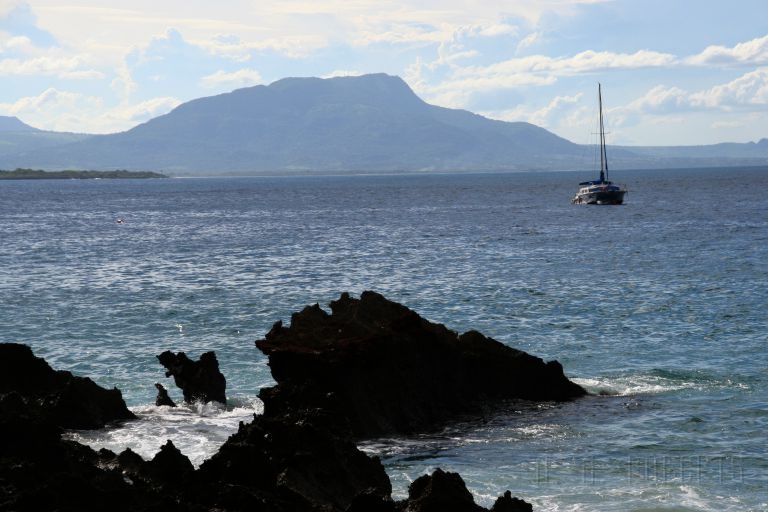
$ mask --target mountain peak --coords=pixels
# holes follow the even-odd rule
[[[545,130],[526,123],[506,123],[490,120],[468,112],[433,106],[421,100],[401,77],[379,74],[325,78],[286,78],[270,84],[239,89],[232,92],[190,101],[168,113],[121,133],[101,136],[74,144],[36,153],[27,159],[27,165],[50,166],[65,162],[76,162],[78,168],[129,168],[133,170],[158,169],[183,173],[225,172],[239,173],[295,171],[329,171],[474,170],[515,169],[570,164],[578,152],[576,146]]]
[[[280,95],[284,98],[294,98],[299,104],[316,103],[348,103],[368,105],[384,105],[388,108],[397,107],[411,108],[425,104],[400,77],[381,73],[356,76],[346,76],[327,78],[301,78],[297,77],[281,79],[269,85],[267,89]]]

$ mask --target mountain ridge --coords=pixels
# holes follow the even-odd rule
[[[531,123],[494,121],[468,111],[430,105],[417,96],[401,78],[380,73],[353,77],[319,78],[285,78],[272,83],[238,89],[228,93],[191,100],[164,114],[120,133],[105,135],[71,135],[58,139],[54,132],[0,132],[0,139],[13,135],[24,140],[10,149],[0,144],[0,167],[158,170],[182,175],[248,174],[298,172],[491,171],[511,170],[590,169],[584,148]],[[613,168],[673,166],[686,162],[700,165],[698,154],[717,155],[717,150],[657,150],[615,146],[612,152]],[[762,141],[742,159],[738,147],[729,147],[728,158],[736,165],[768,162],[768,142],[763,152]],[[49,133],[47,144],[37,145],[31,134]]]

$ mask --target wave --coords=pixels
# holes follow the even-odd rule
[[[571,378],[574,382],[582,386],[590,393],[598,395],[619,396],[628,396],[644,394],[658,394],[688,390],[721,389],[725,388],[744,389],[750,389],[747,384],[735,381],[729,378],[719,378],[700,371],[688,371],[655,369],[647,373],[634,374],[615,376],[604,376],[588,378]]]
[[[147,460],[152,459],[163,444],[170,440],[197,467],[216,452],[231,434],[235,433],[238,429],[240,422],[250,422],[256,414],[263,413],[263,405],[257,397],[242,397],[229,400],[226,406],[213,402],[205,404],[201,403],[182,404],[177,407],[146,405],[130,408],[139,418],[110,428],[91,431],[71,431],[65,437],[97,449],[105,448],[117,453],[129,448]]]

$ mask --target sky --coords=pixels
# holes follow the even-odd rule
[[[768,5],[765,0],[383,0],[0,0],[0,115],[14,116],[39,129],[85,133],[111,133],[127,130],[193,99],[298,76],[334,77],[383,72],[401,77],[425,102],[445,107],[466,109],[493,119],[532,122],[576,143],[589,143],[596,113],[597,84],[601,82],[609,143],[629,145],[685,145],[756,141],[768,136]]]

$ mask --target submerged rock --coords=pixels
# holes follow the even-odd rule
[[[100,387],[89,378],[74,376],[71,372],[52,369],[44,359],[35,357],[31,349],[26,345],[11,343],[1,343],[0,348],[0,399],[8,394],[14,394],[5,407],[10,407],[12,403],[23,409],[27,417],[68,429],[89,429],[100,428],[113,421],[134,419],[135,415],[127,408],[120,391],[116,388],[110,390]]]
[[[207,402],[214,401],[226,404],[226,379],[219,369],[217,358],[213,351],[203,353],[197,361],[191,361],[184,352],[174,353],[170,351],[166,351],[156,357],[167,370],[166,377],[173,376],[175,384],[182,390],[185,403],[189,403],[197,401]]]
[[[330,304],[331,315],[314,304],[292,315],[289,328],[278,321],[266,336],[255,343],[269,358],[269,364],[277,385],[260,391],[266,414],[278,415],[305,410],[322,410],[341,428],[347,429],[356,438],[432,430],[461,415],[478,413],[507,399],[562,401],[585,395],[585,390],[565,377],[562,367],[557,361],[545,362],[538,358],[472,331],[459,335],[442,325],[427,321],[413,311],[374,292],[366,291],[356,300],[346,293]]]

